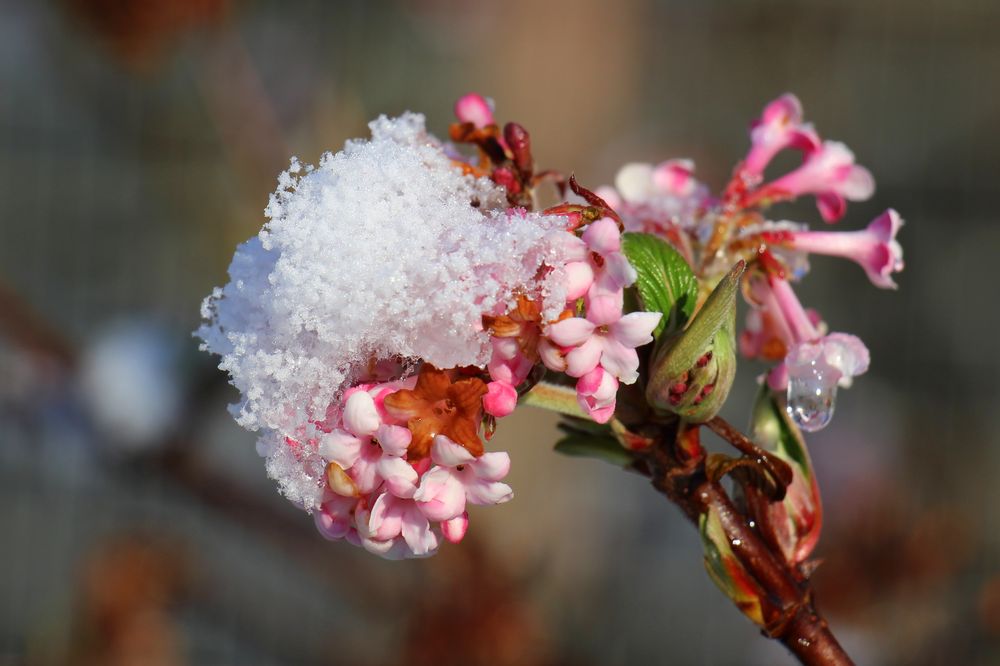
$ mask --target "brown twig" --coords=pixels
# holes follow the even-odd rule
[[[718,515],[734,555],[764,593],[760,600],[765,621],[764,634],[780,641],[804,664],[811,666],[847,666],[853,664],[815,607],[807,577],[798,569],[786,563],[782,555],[772,549],[734,504],[720,483],[710,480],[705,468],[706,455],[702,448],[700,456],[692,457],[693,448],[700,448],[690,426],[678,438],[676,427],[666,427],[650,453],[646,463],[654,486],[679,508],[696,526],[704,514],[711,511]],[[748,454],[756,456],[761,450],[729,424],[718,417],[706,425]]]

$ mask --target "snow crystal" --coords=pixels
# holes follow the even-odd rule
[[[203,303],[202,348],[222,356],[220,368],[229,372],[243,399],[233,409],[238,423],[249,429],[295,436],[313,419],[322,419],[339,394],[374,361],[386,359],[422,359],[442,368],[486,364],[490,354],[489,338],[480,325],[483,313],[499,313],[512,303],[516,290],[544,295],[550,313],[561,307],[559,250],[550,233],[564,224],[560,218],[506,209],[505,193],[490,181],[463,174],[424,127],[424,116],[408,113],[392,120],[383,116],[369,124],[372,140],[349,140],[340,153],[323,155],[318,166],[302,166],[296,159],[282,175],[265,211],[269,220],[258,235],[238,248],[229,269],[230,283],[214,291]],[[313,498],[284,478],[293,474],[285,446],[267,446],[270,470],[290,497],[308,505]],[[556,269],[540,279],[543,263]],[[299,466],[304,483],[314,474]]]

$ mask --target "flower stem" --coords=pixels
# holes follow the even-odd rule
[[[706,457],[703,448],[699,457],[691,458],[692,440],[690,433],[683,439],[684,451],[678,450],[676,427],[666,427],[648,456],[646,464],[654,486],[679,508],[696,526],[702,516],[711,511],[718,515],[735,557],[766,594],[760,599],[766,621],[763,631],[769,637],[780,641],[806,666],[851,666],[853,662],[841,646],[816,608],[807,576],[802,570],[787,563],[781,554],[773,549],[732,501],[720,483],[710,480],[705,469]],[[712,425],[712,430],[745,449],[748,440],[732,426],[719,418]]]

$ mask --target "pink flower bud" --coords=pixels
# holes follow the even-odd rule
[[[487,386],[487,393],[483,398],[483,406],[485,411],[492,416],[499,418],[504,417],[513,412],[517,404],[517,391],[511,384],[501,381],[492,381]]]
[[[460,122],[465,122],[472,123],[475,127],[480,128],[495,124],[492,105],[487,99],[476,93],[469,93],[460,98],[455,103],[454,111],[457,118]]]

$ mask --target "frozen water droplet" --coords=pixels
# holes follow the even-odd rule
[[[815,432],[825,427],[830,421],[833,415],[837,390],[837,383],[841,374],[818,358],[811,362],[789,368],[789,379],[787,391],[787,411],[799,427],[808,432]]]

